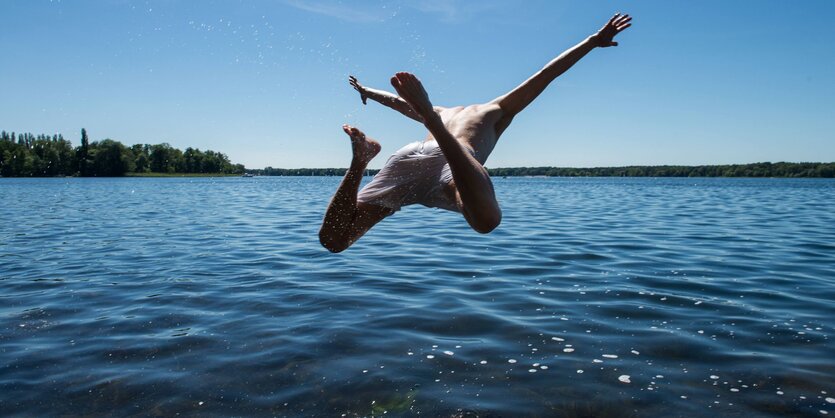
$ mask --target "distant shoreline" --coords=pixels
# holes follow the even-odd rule
[[[89,176],[85,177],[79,176],[61,176],[63,175],[51,176],[0,176],[0,179],[5,178],[200,178],[229,177],[242,177],[242,174],[218,173],[127,173],[122,176]]]
[[[772,163],[771,162],[746,164],[687,166],[672,165],[577,168],[565,167],[531,167],[487,168],[491,177],[656,177],[755,178],[835,178],[835,163],[788,163],[784,162]],[[245,169],[245,176],[343,177],[347,168],[313,168],[281,169],[269,167],[263,169]],[[240,173],[187,173],[129,172],[117,177],[152,178],[241,177]],[[56,177],[62,176],[0,176],[0,178]],[[380,171],[376,169],[365,170],[365,176],[371,176]]]
[[[789,178],[835,178],[835,162],[827,163],[808,162],[798,163],[779,162],[777,163],[764,162],[747,164],[684,166],[678,165],[602,167],[582,168],[560,167],[530,167],[488,168],[488,173],[494,177],[636,177],[725,177],[762,178],[766,177]],[[245,173],[261,176],[344,176],[346,168],[316,168],[282,169],[268,167],[264,169],[247,169]],[[375,175],[380,170],[366,170],[366,175]]]
[[[165,177],[163,178],[172,177],[241,177],[241,174],[221,173],[160,173],[146,172],[144,173],[126,173],[124,177],[151,177],[156,178]]]

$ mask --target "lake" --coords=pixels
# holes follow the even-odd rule
[[[459,214],[414,205],[385,220],[345,253],[331,254],[318,244],[317,232],[326,206],[340,179],[323,177],[246,178],[0,179],[0,416],[189,416],[662,417],[818,417],[835,413],[835,181],[806,179],[526,178],[493,179],[504,214],[502,225],[488,236],[471,231]]]

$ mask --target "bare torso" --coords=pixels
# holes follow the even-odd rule
[[[496,103],[483,104],[445,108],[437,106],[433,109],[439,114],[447,130],[459,141],[474,150],[476,159],[483,165],[492,151],[499,137],[506,126],[503,122],[504,112]],[[429,134],[426,141],[434,140],[433,136]]]

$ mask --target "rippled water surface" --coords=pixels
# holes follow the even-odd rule
[[[384,221],[345,253],[334,255],[319,247],[316,232],[338,178],[204,178],[196,179],[0,179],[0,416],[108,415],[115,416],[341,416],[746,417],[835,415],[835,345],[832,341],[835,311],[835,182],[823,180],[748,179],[494,179],[505,217],[501,226],[488,236],[473,233],[458,214],[414,206]]]

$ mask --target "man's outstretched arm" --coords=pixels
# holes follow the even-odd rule
[[[507,117],[511,118],[520,112],[526,107],[556,78],[565,72],[594,48],[615,46],[619,44],[613,41],[614,36],[630,26],[632,18],[628,15],[622,15],[617,13],[599,31],[563,53],[551,61],[541,70],[528,79],[509,93],[494,100],[507,113]]]
[[[363,104],[367,104],[367,99],[370,99],[395,110],[410,118],[419,122],[423,123],[423,119],[412,108],[406,101],[395,95],[387,91],[372,89],[361,85],[355,77],[351,75],[349,78],[349,82],[354,89],[360,94]]]

